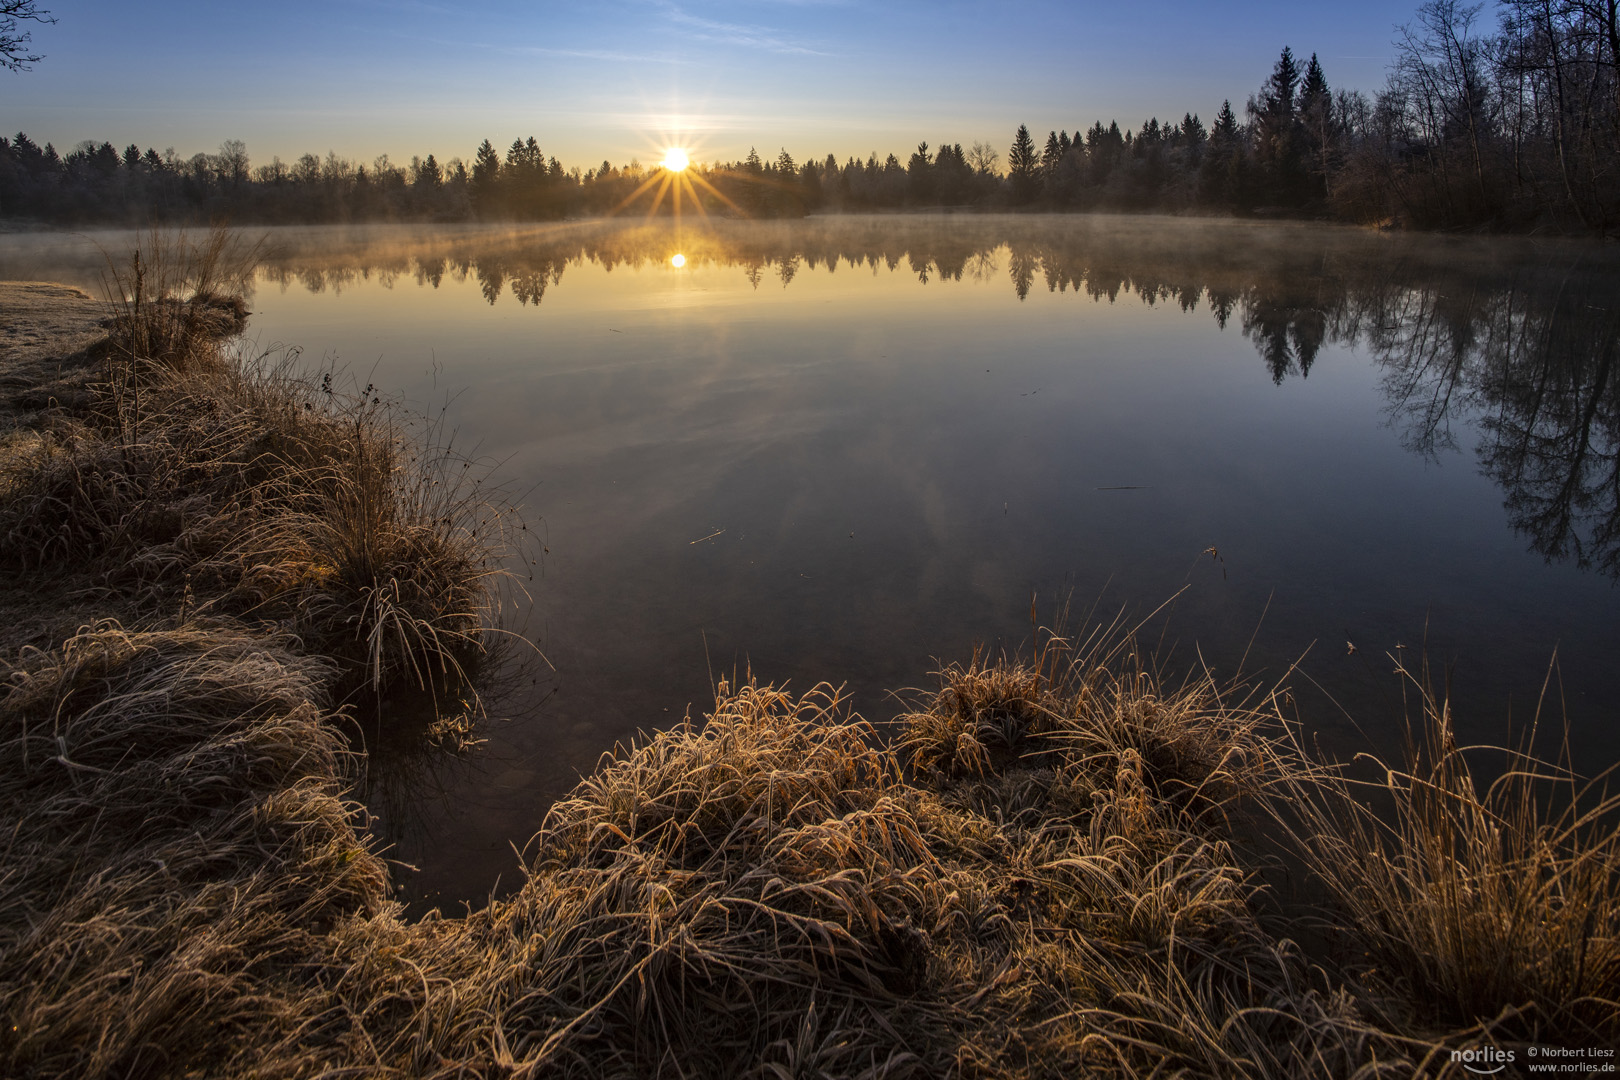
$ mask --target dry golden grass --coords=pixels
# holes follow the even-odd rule
[[[1349,968],[1393,1025],[1443,1029],[1478,1027],[1490,1039],[1598,1045],[1620,1036],[1620,796],[1607,787],[1613,769],[1583,780],[1569,766],[1538,761],[1525,752],[1456,745],[1449,703],[1434,692],[1425,671],[1411,672],[1396,664],[1419,712],[1401,764],[1366,756],[1380,778],[1356,781],[1338,769],[1298,769],[1284,777],[1274,814],[1331,904],[1324,921],[1352,958]],[[1469,756],[1501,762],[1500,773],[1487,784],[1476,778]]]
[[[952,716],[918,709],[900,749],[888,747],[825,686],[799,697],[751,683],[721,692],[707,717],[618,750],[551,812],[526,851],[527,878],[517,894],[468,917],[404,921],[340,794],[345,759],[323,717],[321,673],[280,646],[228,628],[133,634],[105,625],[21,666],[1,707],[0,805],[10,846],[0,896],[0,1007],[16,1028],[0,1039],[0,1072],[18,1075],[203,1075],[842,1076],[1392,1076],[1457,1074],[1449,1050],[1515,1037],[1503,1029],[1413,1016],[1424,989],[1309,958],[1262,899],[1232,825],[1281,803],[1318,814],[1309,837],[1347,873],[1378,858],[1411,869],[1336,779],[1292,755],[1260,705],[1236,709],[1201,676],[1168,693],[1141,670],[1120,675],[1081,661],[1042,676],[1036,724],[1009,730],[1001,758],[956,776],[917,772],[929,731],[948,731]],[[1548,938],[1561,948],[1510,993],[1525,1015],[1586,1019],[1591,1038],[1614,1037],[1614,1017],[1592,1005],[1612,975],[1613,840],[1561,870],[1567,900],[1587,907]],[[1383,900],[1407,918],[1341,922],[1387,951],[1442,958],[1415,898],[1396,887]],[[947,669],[933,698],[955,709],[1030,683],[1033,666],[1006,662]],[[1449,880],[1475,879],[1496,865],[1480,846],[1458,848]],[[1546,977],[1547,962],[1586,972],[1583,981]],[[1545,824],[1568,845],[1580,839],[1556,814]]]
[[[209,321],[205,311],[242,308],[207,291],[221,280],[229,244],[218,231],[200,250],[155,239],[161,257],[132,265],[162,267],[148,281],[138,271],[114,285],[114,328],[100,365],[84,368],[82,395],[55,408],[38,428],[13,434],[0,449],[0,561],[17,570],[69,573],[109,600],[131,597],[155,617],[229,616],[292,635],[312,654],[340,659],[345,692],[364,687],[374,694],[399,681],[434,690],[461,680],[481,655],[509,530],[507,515],[473,470],[435,431],[368,387],[345,393],[329,373],[320,381],[295,371],[296,352],[279,358],[247,355],[227,345],[240,320]],[[203,290],[182,301],[174,290],[182,285]]]
[[[137,381],[151,368],[187,374],[219,370],[220,355],[214,343],[240,334],[249,314],[242,298],[262,250],[225,227],[215,226],[198,241],[184,232],[153,228],[125,260],[106,254],[107,270],[102,279],[110,311],[110,347],[120,362],[115,366],[126,381]]]
[[[333,925],[385,903],[387,870],[359,838],[341,792],[341,737],[320,720],[321,665],[242,632],[199,629],[134,635],[108,625],[88,631],[14,672],[0,715],[0,799],[8,844],[0,886],[0,1062],[0,1072],[14,1076],[164,1076],[187,1059],[222,1061],[283,1031],[306,992],[290,974],[319,954]]]

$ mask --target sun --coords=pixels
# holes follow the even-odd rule
[[[704,152],[700,137],[694,142],[691,136],[675,126],[648,135],[649,152],[658,164],[646,171],[640,183],[608,212],[615,215],[647,195],[651,204],[645,210],[649,219],[656,215],[669,197],[669,211],[676,222],[680,222],[684,207],[707,220],[708,214],[704,204],[705,198],[710,198],[742,216],[747,216],[725,193],[714,187],[707,178],[698,156]]]

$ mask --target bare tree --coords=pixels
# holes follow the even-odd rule
[[[250,161],[244,141],[232,139],[222,143],[217,160],[217,168],[221,181],[230,185],[233,189],[239,187],[250,178],[249,167]]]
[[[1473,174],[1480,210],[1490,203],[1485,180],[1484,145],[1493,127],[1486,41],[1473,32],[1483,5],[1459,7],[1454,0],[1429,0],[1418,8],[1416,23],[1400,27],[1400,37],[1394,42],[1397,56],[1391,75],[1391,89],[1398,89],[1408,102],[1410,123],[1421,142],[1431,150],[1440,190],[1453,213],[1457,192],[1450,175],[1451,145],[1461,144],[1466,153],[1468,171]]]
[[[999,175],[1000,154],[989,142],[975,142],[966,155],[966,161],[980,176]]]
[[[57,21],[50,13],[37,7],[37,0],[0,0],[0,67],[16,71],[24,71],[44,57],[27,51],[26,47],[32,38],[30,31],[18,29],[21,21],[33,21],[41,23],[53,23]]]

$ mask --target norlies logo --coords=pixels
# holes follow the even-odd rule
[[[1492,1046],[1451,1051],[1451,1061],[1461,1063],[1465,1069],[1475,1074],[1490,1075],[1503,1071],[1507,1065],[1515,1060],[1515,1052],[1511,1050],[1505,1051]]]

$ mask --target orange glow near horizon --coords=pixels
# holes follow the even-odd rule
[[[673,147],[667,150],[662,161],[663,168],[672,172],[682,172],[690,165],[690,159],[688,153],[683,148]]]

